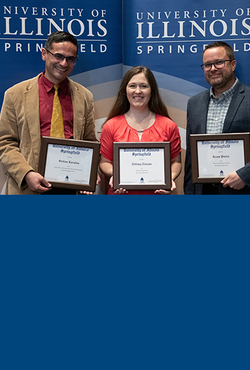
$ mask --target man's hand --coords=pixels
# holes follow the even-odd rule
[[[28,188],[32,191],[34,191],[42,193],[49,191],[51,188],[51,184],[46,180],[45,180],[43,176],[36,172],[32,171],[31,171],[26,174],[25,178],[26,184],[27,182]]]
[[[221,181],[221,185],[222,183],[223,187],[225,187],[229,186],[229,187],[234,189],[237,190],[241,190],[245,185],[244,181],[240,178],[236,172],[234,172],[230,174]]]

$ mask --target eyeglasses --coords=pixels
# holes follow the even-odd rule
[[[65,59],[68,64],[72,64],[76,65],[78,58],[73,56],[67,56],[67,57],[59,53],[53,53],[47,49],[45,47],[45,50],[49,53],[56,59],[60,62],[61,62]]]
[[[201,65],[201,68],[205,70],[203,71],[210,71],[213,65],[216,69],[220,69],[224,68],[225,64],[226,61],[230,61],[230,62],[233,60],[219,60],[213,63],[205,63]]]

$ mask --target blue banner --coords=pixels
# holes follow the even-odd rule
[[[164,102],[167,106],[171,117],[179,127],[182,150],[186,150],[186,112],[187,102],[190,97],[210,87],[205,80],[203,71],[200,66],[202,62],[202,53],[205,45],[215,41],[224,41],[231,45],[234,51],[237,62],[236,75],[243,83],[250,85],[249,63],[250,41],[250,8],[247,0],[241,0],[237,2],[225,0],[218,2],[213,0],[206,3],[202,2],[178,0],[171,2],[165,2],[158,0],[125,0],[123,4],[124,34],[123,61],[125,71],[134,65],[144,65],[150,68],[155,76]],[[177,188],[182,186],[181,176],[177,181]]]
[[[235,57],[238,62],[237,75],[245,84],[250,85],[250,76],[248,72],[250,44],[250,9],[248,0],[231,1],[225,0],[219,2],[214,0],[206,3],[202,2],[178,0],[171,2],[165,2],[157,0],[125,0],[124,5],[124,48],[124,65],[145,64],[153,70],[176,77],[182,80],[191,82],[202,86],[207,87],[200,65],[202,61],[201,57],[204,46],[212,42],[221,40],[230,44],[235,52]]]
[[[122,0],[111,0],[104,2],[100,0],[88,0],[83,2],[78,0],[74,0],[71,5],[65,1],[42,1],[41,5],[35,6],[33,1],[25,0],[18,2],[19,6],[15,1],[11,0],[4,5],[0,6],[0,43],[1,63],[0,80],[1,78],[0,99],[2,100],[4,91],[9,87],[18,82],[27,78],[33,77],[44,69],[44,63],[41,58],[41,50],[49,34],[58,30],[62,30],[70,32],[77,38],[79,45],[79,60],[74,70],[74,76],[83,72],[90,71],[105,67],[122,63],[122,52],[121,48],[122,30]],[[98,83],[103,83],[100,79]]]

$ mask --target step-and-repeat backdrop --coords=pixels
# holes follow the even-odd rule
[[[79,43],[79,61],[75,68],[71,78],[87,87],[94,94],[96,118],[96,133],[100,136],[102,124],[107,116],[116,96],[118,88],[124,72],[133,65],[146,65],[154,72],[163,98],[173,119],[179,127],[182,140],[183,160],[185,156],[186,107],[188,98],[208,88],[200,67],[202,50],[206,44],[219,40],[227,41],[234,49],[237,62],[236,73],[243,83],[250,85],[249,63],[250,41],[250,7],[248,1],[241,0],[237,2],[225,0],[218,2],[214,0],[205,3],[193,1],[179,0],[172,2],[156,0],[88,0],[84,1],[74,0],[69,3],[64,0],[43,1],[41,5],[35,5],[32,0],[17,2],[10,0],[0,6],[0,49],[1,63],[0,76],[1,80],[0,91],[0,101],[1,105],[5,90],[16,83],[36,75],[44,69],[44,63],[41,58],[41,50],[49,34],[57,30],[65,30],[75,35]],[[5,180],[4,169],[0,163],[0,191],[3,191]],[[182,175],[178,180],[178,194],[182,193]]]

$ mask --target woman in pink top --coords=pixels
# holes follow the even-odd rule
[[[104,174],[110,178],[110,187],[109,194],[113,194],[113,142],[155,142],[170,141],[171,145],[171,165],[172,185],[171,192],[160,189],[153,191],[126,191],[126,189],[119,189],[115,191],[115,194],[122,194],[126,193],[133,194],[151,194],[155,193],[162,194],[169,194],[176,188],[175,181],[181,171],[181,154],[180,137],[178,127],[169,117],[167,109],[162,100],[159,93],[157,84],[153,74],[148,68],[140,66],[131,68],[125,75],[120,87],[116,101],[103,127],[100,140],[101,142],[101,153],[100,168]]]

